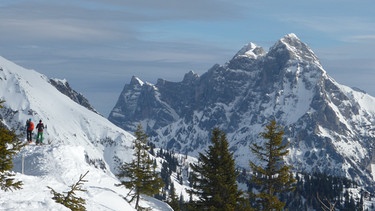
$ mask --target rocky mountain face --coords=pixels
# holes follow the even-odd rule
[[[151,140],[158,146],[193,155],[203,151],[210,143],[210,134],[213,128],[217,127],[225,131],[238,165],[247,168],[250,160],[256,160],[249,148],[252,143],[264,141],[257,135],[264,130],[265,125],[274,119],[285,128],[284,140],[290,143],[289,148],[290,152],[286,160],[297,172],[318,172],[350,178],[362,184],[372,185],[373,181],[371,167],[375,137],[375,98],[365,93],[340,84],[328,75],[311,49],[294,34],[288,34],[275,43],[268,52],[252,43],[245,46],[228,62],[223,65],[215,65],[201,76],[191,72],[187,73],[181,82],[172,82],[159,79],[156,84],[144,83],[138,78],[132,77],[130,84],[126,84],[114,108],[109,116],[109,120],[128,131],[134,131],[137,124],[141,123],[146,128]]]
[[[96,113],[98,113],[89,102],[82,94],[77,92],[71,88],[69,84],[66,80],[54,79],[50,79],[49,82],[58,90],[62,93],[67,96],[75,102],[79,104]]]

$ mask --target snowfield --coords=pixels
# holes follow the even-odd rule
[[[26,146],[16,158],[15,160],[17,175],[17,179],[23,181],[24,185],[22,190],[17,190],[12,192],[2,193],[1,202],[1,207],[7,210],[70,210],[62,205],[56,203],[51,197],[52,195],[47,187],[48,186],[61,193],[69,190],[69,186],[77,182],[80,175],[89,171],[85,178],[88,182],[84,183],[84,188],[88,192],[77,192],[77,195],[87,200],[87,210],[131,210],[133,209],[122,197],[127,195],[127,189],[114,186],[119,182],[110,172],[106,173],[101,170],[91,166],[85,162],[84,151],[83,147],[73,146],[58,144],[54,145],[37,146],[33,145]],[[21,174],[21,162],[23,156],[24,158],[24,174]]]
[[[14,170],[17,174],[15,179],[23,181],[23,189],[10,192],[0,191],[0,210],[70,210],[60,204],[56,203],[53,199],[48,186],[61,193],[69,190],[71,185],[75,184],[81,175],[89,171],[85,178],[86,182],[82,187],[88,191],[76,194],[86,200],[86,210],[134,210],[134,206],[126,202],[123,198],[130,191],[122,187],[115,187],[120,181],[115,177],[116,167],[122,162],[128,162],[133,158],[132,142],[134,138],[131,134],[114,125],[105,118],[83,107],[61,93],[49,83],[49,78],[33,70],[28,70],[0,57],[0,99],[5,100],[4,107],[0,112],[3,124],[25,137],[25,123],[30,117],[35,124],[41,119],[47,127],[44,132],[44,146],[38,146],[34,144],[27,145],[14,159]],[[172,210],[168,205],[155,199],[146,196],[139,204],[143,207],[150,207],[154,210]]]

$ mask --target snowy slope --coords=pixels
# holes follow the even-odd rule
[[[87,210],[134,210],[123,198],[129,192],[124,188],[114,186],[119,182],[114,175],[118,159],[121,162],[131,161],[132,155],[131,143],[134,137],[130,134],[114,125],[106,119],[74,102],[51,85],[47,77],[34,71],[23,68],[5,59],[0,56],[0,99],[5,100],[4,109],[0,109],[0,114],[5,125],[24,135],[26,120],[30,118],[36,123],[41,119],[47,127],[45,134],[44,146],[36,146],[32,144],[25,147],[14,160],[14,170],[17,174],[17,178],[25,183],[23,189],[12,192],[0,192],[0,208],[7,210],[69,210],[54,202],[47,185],[59,192],[67,191],[71,185],[78,181],[80,175],[89,171],[85,179],[89,181],[83,185],[87,192],[79,195],[87,200]],[[159,201],[148,198],[140,203],[143,207],[154,207],[154,210],[171,210],[168,206]],[[22,175],[22,161],[24,157],[24,170]]]

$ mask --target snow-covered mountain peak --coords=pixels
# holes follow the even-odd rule
[[[233,58],[245,57],[253,59],[257,59],[259,57],[264,55],[265,53],[264,49],[261,47],[260,47],[253,43],[249,43],[243,47],[242,48],[241,50],[237,52],[237,53]]]
[[[142,80],[135,76],[134,75],[131,79],[131,83],[129,84],[134,85],[138,85],[142,86],[144,83]]]
[[[290,60],[295,61],[306,61],[312,63],[314,63],[320,66],[322,66],[321,65],[318,58],[313,51],[294,34],[287,34],[277,42],[271,47],[268,53],[269,56],[271,56],[275,58],[279,58],[280,61],[282,61],[286,62]]]
[[[184,75],[183,82],[185,83],[189,83],[195,81],[199,78],[199,74],[198,74],[193,71],[190,71]]]
[[[126,86],[109,118],[112,122],[128,130],[134,129],[134,122],[143,122],[156,146],[170,148],[178,152],[196,155],[207,147],[210,132],[214,127],[218,127],[226,132],[232,150],[239,166],[248,168],[248,161],[253,158],[249,152],[249,146],[255,142],[260,142],[258,134],[272,118],[285,127],[285,135],[290,142],[290,154],[286,161],[294,166],[296,171],[309,172],[320,172],[357,179],[361,183],[371,184],[372,176],[365,170],[373,160],[373,141],[375,133],[364,132],[368,130],[374,131],[375,117],[374,111],[375,98],[338,84],[325,71],[313,51],[294,34],[288,34],[275,43],[266,54],[261,53],[251,56],[246,55],[259,47],[249,43],[224,65],[215,65],[192,83],[164,81],[155,85],[157,89],[147,91],[145,87],[141,90]]]
[[[290,39],[299,40],[300,41],[299,37],[294,33],[288,33],[290,34],[286,34],[282,39]]]

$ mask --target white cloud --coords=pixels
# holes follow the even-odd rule
[[[345,36],[343,40],[347,42],[362,43],[368,43],[366,42],[370,43],[374,43],[375,39],[375,32],[374,34],[370,34],[356,35],[346,37]]]
[[[89,40],[94,41],[106,39],[109,39],[121,36],[115,32],[93,27],[91,24],[85,24],[84,22],[80,22],[69,20],[59,20],[37,19],[30,20],[26,19],[3,19],[0,23],[0,29],[3,33],[3,37],[4,39],[4,34],[8,34],[9,38],[13,39],[16,37],[21,38],[41,40],[45,39],[58,40],[70,40],[87,41]]]

